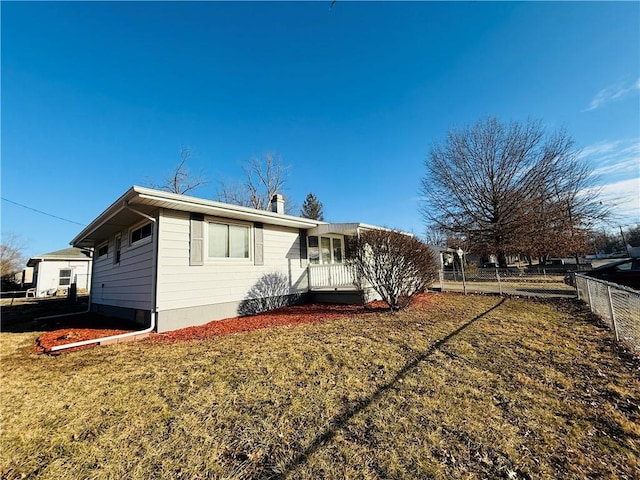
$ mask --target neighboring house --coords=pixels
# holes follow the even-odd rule
[[[21,271],[16,273],[13,279],[14,283],[18,285],[22,288],[26,287],[30,287],[33,282],[33,267],[26,267]]]
[[[275,195],[269,212],[141,187],[133,186],[77,235],[71,243],[74,247],[94,249],[91,295],[91,309],[104,314],[135,320],[142,324],[149,324],[153,314],[157,331],[169,331],[251,312],[252,305],[270,297],[296,299],[305,296],[321,302],[324,295],[332,295],[331,301],[336,301],[340,292],[348,296],[341,301],[362,301],[366,292],[355,284],[352,272],[344,264],[348,236],[358,234],[359,229],[378,228],[361,224],[335,224],[309,219],[285,215],[282,196]]]
[[[73,247],[32,257],[27,261],[27,267],[33,267],[32,282],[36,297],[42,297],[55,294],[61,290],[67,290],[71,284],[76,284],[79,291],[91,289],[91,251],[86,249]]]
[[[456,250],[448,247],[444,247],[437,245],[428,245],[432,251],[436,260],[437,267],[440,272],[446,269],[452,269],[453,267],[454,260],[457,255]]]

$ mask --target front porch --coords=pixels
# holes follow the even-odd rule
[[[355,270],[349,265],[342,263],[335,264],[315,265],[309,265],[308,270],[309,282],[310,300],[315,303],[334,303],[363,305],[366,300],[365,290],[358,280]]]
[[[313,291],[322,290],[334,290],[338,289],[345,290],[356,290],[361,289],[354,269],[349,265],[342,263],[337,263],[333,264],[317,265],[312,264],[308,266],[309,280],[309,289]]]
[[[370,225],[359,223],[331,223],[318,226],[307,231],[308,259],[308,280],[310,297],[312,302],[327,303],[362,304],[375,299],[376,295],[370,285],[356,274],[355,269],[344,260],[349,257],[348,247],[349,243],[348,238],[359,235],[360,231],[378,228]]]

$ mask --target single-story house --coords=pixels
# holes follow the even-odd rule
[[[92,311],[137,321],[141,324],[154,325],[159,333],[261,310],[270,298],[296,300],[306,297],[314,301],[362,301],[370,292],[356,282],[351,270],[344,263],[348,237],[364,229],[379,228],[358,223],[329,223],[285,214],[283,197],[275,194],[270,212],[137,186],[133,186],[112,204],[76,236],[71,243],[75,248],[90,248],[94,251],[90,304]]]
[[[27,267],[33,267],[32,279],[31,283],[37,297],[42,297],[53,295],[62,290],[68,290],[72,284],[76,284],[78,291],[84,290],[89,291],[91,287],[91,250],[84,248],[73,247],[32,257],[27,261]]]

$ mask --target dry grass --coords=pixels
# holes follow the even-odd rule
[[[1,334],[1,394],[0,475],[4,478],[143,478],[305,478],[636,478],[640,467],[640,375],[636,364],[618,355],[607,331],[593,324],[589,316],[571,301],[548,303],[490,297],[440,295],[438,304],[397,314],[377,314],[305,326],[275,328],[171,345],[143,342],[104,347],[53,357],[31,354],[35,333]]]

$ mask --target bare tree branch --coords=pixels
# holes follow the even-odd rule
[[[16,235],[10,234],[5,237],[0,245],[0,277],[4,278],[21,271],[26,262],[23,253],[24,249],[24,245]]]
[[[180,161],[172,173],[160,184],[151,183],[150,187],[172,193],[185,194],[199,187],[209,183],[202,171],[197,174],[192,174],[186,166],[192,155],[193,148],[180,146]]]
[[[282,194],[288,175],[288,167],[283,166],[280,156],[269,153],[262,159],[254,157],[249,161],[242,165],[244,181],[236,183],[223,180],[218,181],[218,188],[216,196],[217,200],[224,202],[253,208],[261,210],[269,210],[272,196],[278,193]],[[291,211],[291,205],[287,201],[285,205],[286,211]]]
[[[496,255],[501,265],[505,266],[507,253],[544,254],[552,249],[577,251],[584,245],[581,232],[606,215],[606,211],[597,200],[597,195],[584,196],[591,173],[586,165],[579,163],[573,141],[563,130],[549,136],[539,121],[504,124],[490,117],[467,129],[450,131],[444,144],[434,144],[425,165],[428,172],[422,181],[421,193],[424,197],[422,213],[427,222],[468,243],[475,253]]]

